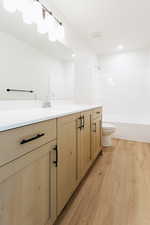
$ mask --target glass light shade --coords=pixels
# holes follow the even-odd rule
[[[47,19],[47,25],[49,29],[49,32],[53,32],[56,33],[57,27],[57,23],[53,16],[48,16]]]
[[[32,20],[31,19],[27,14],[23,14],[23,19],[24,23],[28,24],[32,24]]]
[[[23,13],[25,12],[31,3],[31,1],[27,0],[14,0],[14,1],[16,5],[17,10]]]
[[[52,24],[53,17],[50,15],[46,13],[45,20],[45,25],[47,28],[47,32],[49,32],[52,28],[53,30],[53,22]]]
[[[56,33],[57,35],[57,40],[62,41],[64,40],[64,29],[63,25],[59,25],[58,24]]]
[[[49,31],[48,36],[49,41],[54,42],[56,41],[56,36],[54,32],[50,32]]]
[[[40,5],[41,4],[35,1],[33,2],[32,3],[28,1],[23,10],[22,10],[24,22],[28,23],[29,24],[35,23],[38,24],[41,20],[42,22],[42,6]]]
[[[6,11],[7,10],[9,12],[14,13],[16,10],[16,6],[15,1],[9,0],[3,0],[3,5]]]
[[[41,19],[42,20],[38,21],[37,26],[38,32],[43,33],[48,33],[51,28],[52,24],[51,26],[51,22],[53,17],[46,12],[45,13],[45,18],[41,18]]]
[[[23,9],[22,14],[23,17],[23,21],[28,24],[32,24],[33,23],[32,10],[32,5],[31,4],[27,4],[25,8]]]
[[[55,42],[57,38],[56,37],[57,23],[55,19],[52,17],[54,16],[48,15],[47,14],[46,21],[48,29],[48,37],[50,41]]]
[[[32,3],[31,11],[31,15],[33,22],[37,24],[39,22],[43,19],[43,13],[42,9],[43,11],[41,4],[39,2],[35,1]]]
[[[38,32],[43,34],[48,32],[48,28],[46,23],[44,19],[43,19],[39,22],[38,22],[37,26],[37,30]]]

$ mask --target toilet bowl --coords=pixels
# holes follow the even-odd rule
[[[113,124],[109,123],[103,123],[102,126],[102,143],[104,147],[108,147],[112,146],[112,135],[115,133],[116,129],[116,128]]]

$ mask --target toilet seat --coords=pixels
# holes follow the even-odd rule
[[[113,126],[113,124],[104,122],[102,125],[102,128],[105,129],[112,129],[116,128],[114,124]]]

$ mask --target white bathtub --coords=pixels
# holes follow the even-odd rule
[[[124,139],[129,140],[144,142],[146,142],[150,143],[150,115],[149,117],[144,115],[138,116],[132,116],[120,115],[104,114],[103,120],[105,121],[103,122],[110,122],[114,124],[117,128],[116,132],[114,136],[116,138]]]

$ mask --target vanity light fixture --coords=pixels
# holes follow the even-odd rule
[[[43,34],[47,33],[48,35],[48,39],[53,42],[57,40],[59,41],[63,41],[64,37],[64,27],[62,23],[54,16],[52,12],[43,5],[40,1],[41,0],[3,0],[3,5],[6,10],[11,13],[13,13],[17,11],[19,11],[22,13],[23,21],[27,24],[31,24],[35,23],[37,26],[37,30],[38,32]]]

